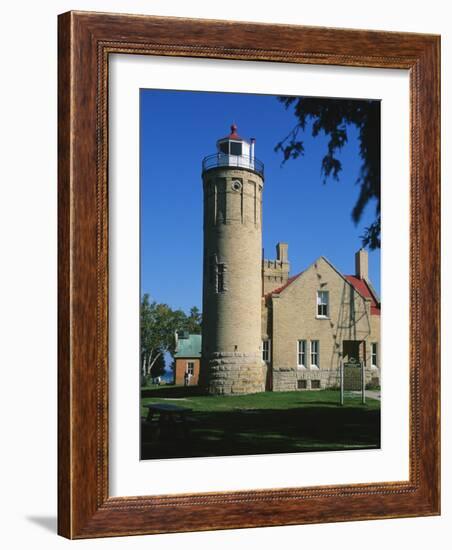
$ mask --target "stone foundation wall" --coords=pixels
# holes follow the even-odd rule
[[[338,369],[321,369],[317,370],[309,369],[294,369],[290,368],[284,369],[279,368],[273,370],[273,391],[285,391],[340,388],[340,373]],[[375,381],[376,374],[372,368],[366,368],[365,373],[365,382],[368,384]],[[355,369],[356,387],[350,388],[346,387],[345,389],[361,389],[361,378],[360,369]]]
[[[208,393],[217,395],[228,394],[243,394],[258,393],[265,390],[265,378],[266,368],[261,359],[260,355],[235,352],[219,352],[211,354],[207,361],[208,365],[208,373],[206,383]]]

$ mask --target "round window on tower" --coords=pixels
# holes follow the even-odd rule
[[[236,180],[232,182],[231,186],[234,191],[239,192],[242,188],[242,183],[240,181]]]

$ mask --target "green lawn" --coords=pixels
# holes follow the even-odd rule
[[[159,438],[151,428],[144,426],[142,432],[141,458],[164,458],[298,452],[372,448],[380,448],[380,402],[369,398],[363,406],[359,396],[347,394],[344,407],[339,405],[339,392],[331,390],[316,391],[272,392],[241,396],[211,396],[201,395],[196,387],[189,388],[169,386],[155,388],[142,388],[142,406],[151,403],[169,403],[193,409],[189,416],[189,435],[184,437],[182,431],[177,431],[173,435]],[[142,416],[146,416],[147,409],[142,407]]]

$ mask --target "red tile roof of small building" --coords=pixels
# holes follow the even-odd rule
[[[380,305],[377,301],[367,282],[363,279],[352,275],[345,275],[345,277],[350,284],[365,298],[370,298],[371,302],[371,315],[380,315],[381,311],[380,309]]]

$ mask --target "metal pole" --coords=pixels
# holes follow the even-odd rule
[[[340,360],[340,401],[341,407],[344,403],[344,379],[343,362],[344,361]]]
[[[365,373],[364,375],[365,369],[364,362],[362,362],[361,373],[361,377],[362,395],[362,404],[365,404],[366,400],[365,399]]]

